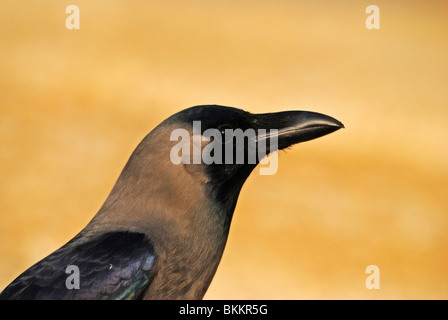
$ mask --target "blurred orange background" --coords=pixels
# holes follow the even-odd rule
[[[198,104],[219,104],[242,108],[253,113],[287,110],[309,110],[328,114],[345,123],[346,129],[280,153],[278,173],[272,176],[252,175],[244,186],[237,205],[226,251],[205,299],[448,299],[448,196],[448,58],[448,4],[444,1],[235,1],[45,1],[0,1],[0,291],[29,266],[67,242],[89,222],[108,194],[134,148],[153,127],[178,110]],[[380,30],[367,30],[365,8],[372,3],[380,7]],[[80,30],[67,30],[65,8],[72,3],[80,8]],[[365,267],[374,264],[380,268],[380,289],[367,290]]]

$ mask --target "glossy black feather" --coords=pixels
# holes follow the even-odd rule
[[[9,285],[0,295],[0,299],[114,299],[137,299],[148,286],[154,276],[154,268],[155,256],[153,246],[146,236],[140,233],[122,232],[110,232],[93,237],[83,237],[79,235],[62,247],[27,270]],[[80,289],[67,289],[66,280],[73,273],[65,273],[68,265],[76,265],[79,269]]]

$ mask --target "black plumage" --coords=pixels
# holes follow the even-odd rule
[[[84,237],[81,233],[65,245],[44,259],[27,270],[14,282],[3,291],[0,297],[4,299],[79,299],[136,299],[150,282],[154,274],[153,268],[155,261],[154,251],[152,245],[145,235],[140,233],[120,232],[109,232],[96,236]],[[77,266],[80,272],[79,276],[82,281],[78,289],[74,288],[68,289],[65,282],[70,275],[66,272],[67,266]]]

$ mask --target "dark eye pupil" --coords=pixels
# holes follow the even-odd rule
[[[218,128],[223,135],[225,134],[225,130],[227,129],[231,129],[233,128],[229,125],[222,125],[218,127]]]
[[[230,142],[226,140],[226,130],[231,129],[229,130],[233,130],[232,126],[231,126],[227,124],[223,124],[225,125],[221,125],[218,127],[216,128],[220,131],[221,135],[221,141],[219,141],[223,143],[227,143]]]

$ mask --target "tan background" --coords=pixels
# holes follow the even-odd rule
[[[219,1],[12,1],[0,0],[0,290],[27,268],[72,238],[97,212],[135,146],[154,126],[173,113],[193,105],[212,103],[239,107],[254,112],[302,109],[326,113],[344,122],[346,129],[280,153],[278,174],[271,176],[251,175],[241,193],[224,256],[206,299],[237,299],[358,298],[362,299],[421,298],[448,299],[448,193],[448,93],[448,25],[446,1]],[[81,14],[81,30],[65,29],[65,6],[77,3]],[[381,30],[367,30],[365,9],[370,3],[380,6]],[[372,263],[380,268],[380,290],[365,289],[365,268]]]

